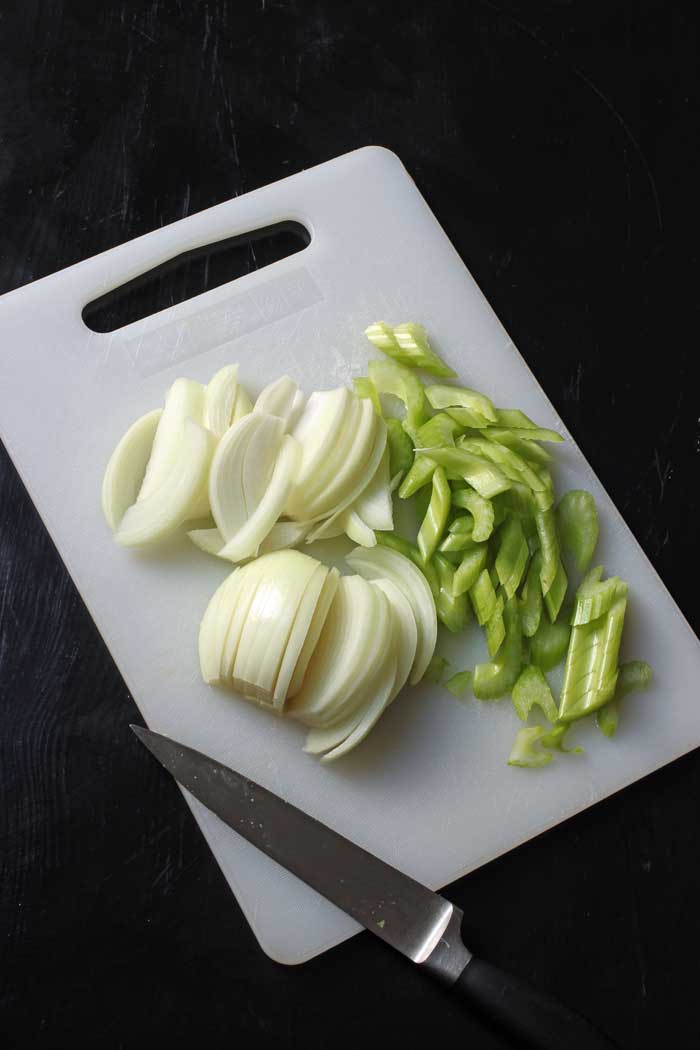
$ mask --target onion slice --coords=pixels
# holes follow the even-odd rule
[[[111,456],[105,472],[102,488],[102,509],[108,525],[113,531],[117,529],[127,509],[136,501],[151,453],[155,435],[162,413],[161,408],[143,415],[130,427],[118,443]]]
[[[249,399],[238,383],[238,364],[224,366],[212,378],[205,389],[203,411],[203,423],[219,440],[236,420],[249,412],[251,407]]]
[[[310,528],[310,524],[294,521],[277,521],[262,542],[259,549],[260,554],[296,547],[306,536]]]
[[[339,573],[337,569],[331,567],[324,581],[322,590],[316,603],[311,621],[300,653],[296,662],[291,680],[287,689],[287,698],[292,699],[302,687],[310,660],[314,652],[337,590],[339,579]]]
[[[299,603],[274,687],[274,706],[283,706],[289,694],[291,682],[299,666],[302,678],[326,616],[330,603],[324,595],[332,597],[337,586],[338,571],[317,563]],[[316,629],[315,638],[311,633],[312,625]],[[324,602],[319,609],[322,598]]]
[[[286,375],[264,388],[256,400],[253,411],[280,417],[284,421],[286,430],[291,430],[296,423],[304,407],[305,399],[296,382]]]
[[[154,438],[151,454],[139,494],[137,500],[145,500],[155,492],[171,474],[173,469],[178,463],[183,442],[185,419],[190,419],[197,423],[202,423],[204,403],[204,387],[198,382],[184,378],[175,380],[167,394],[163,410]]]
[[[416,655],[418,640],[418,634],[416,622],[410,603],[402,590],[392,581],[384,578],[373,581],[373,585],[383,591],[388,600],[397,624],[397,662],[396,677],[391,696],[392,701],[408,680]]]

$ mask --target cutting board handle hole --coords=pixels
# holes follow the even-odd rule
[[[82,318],[87,327],[98,333],[108,333],[197,296],[295,254],[309,245],[311,237],[305,226],[295,221],[287,221],[261,228],[182,253],[151,269],[87,304],[82,311]]]

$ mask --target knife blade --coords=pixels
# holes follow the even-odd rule
[[[508,1033],[541,1050],[610,1050],[613,1044],[584,1019],[557,1002],[472,955],[461,940],[462,911],[453,904],[242,774],[183,744],[139,726],[131,725],[131,730],[167,771],[189,792],[241,836],[314,889],[443,984],[456,989],[469,1004]]]

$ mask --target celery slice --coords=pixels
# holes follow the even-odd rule
[[[468,591],[477,620],[480,626],[484,626],[490,618],[496,606],[496,594],[488,570],[484,568]]]
[[[452,492],[452,504],[456,507],[466,509],[472,516],[474,521],[473,538],[477,543],[489,539],[494,527],[494,509],[491,501],[483,497],[473,489],[467,488]]]
[[[596,712],[596,722],[599,729],[608,737],[612,737],[617,729],[619,718],[619,701],[625,696],[632,692],[641,692],[648,688],[652,679],[652,668],[645,661],[631,661],[620,666],[614,697]]]
[[[537,509],[532,490],[523,483],[514,482],[508,490],[499,494],[495,499],[495,505],[505,511],[517,514],[521,517],[528,518],[533,517]]]
[[[457,569],[461,563],[465,553],[461,551],[441,551],[444,557]]]
[[[459,447],[484,458],[497,465],[502,472],[512,481],[526,484],[533,490],[536,499],[538,491],[545,491],[546,485],[537,472],[529,463],[515,452],[505,446],[482,437],[469,437],[465,436],[459,440]]]
[[[498,425],[512,429],[537,429],[537,425],[524,413],[518,409],[512,409],[496,408],[496,420]]]
[[[576,594],[576,604],[571,621],[573,627],[585,624],[606,614],[617,597],[624,596],[627,592],[627,585],[616,577],[611,577],[605,580],[601,580],[603,566],[599,566],[589,572],[582,582]]]
[[[432,485],[432,492],[428,508],[419,530],[417,539],[418,547],[423,558],[427,561],[432,557],[442,537],[445,527],[451,503],[451,491],[445,476],[444,468],[439,467],[433,472]]]
[[[453,582],[453,593],[455,597],[465,593],[471,589],[486,565],[487,549],[484,545],[466,551],[462,557],[460,563],[455,572]]]
[[[454,569],[450,562],[439,553],[435,553],[432,560],[437,571],[440,587],[436,602],[436,608],[438,619],[453,633],[463,630],[469,618],[469,605],[468,598],[466,593],[456,597],[453,594]]]
[[[387,428],[387,441],[389,449],[390,463],[390,477],[394,479],[397,475],[402,478],[411,467],[414,460],[412,441],[398,420],[390,417],[386,422]]]
[[[367,377],[357,377],[352,380],[355,392],[359,398],[371,400],[375,411],[379,416],[383,416],[382,408],[378,393],[372,380]]]
[[[583,754],[583,749],[579,746],[569,747],[564,747],[564,738],[572,726],[570,723],[565,723],[557,722],[552,728],[546,731],[541,738],[541,742],[544,747],[558,750],[567,754]]]
[[[426,562],[422,557],[418,548],[407,540],[392,533],[376,531],[377,544],[396,551],[411,560],[423,573],[430,587],[434,599],[436,602],[440,589],[440,585],[436,570],[431,562]]]
[[[453,675],[448,681],[444,683],[445,687],[457,698],[462,698],[469,688],[472,680],[472,672],[469,670],[464,670]]]
[[[498,467],[481,457],[472,454],[461,448],[442,447],[419,450],[425,453],[433,460],[458,475],[470,484],[486,500],[510,487],[510,481]]]
[[[512,598],[516,592],[526,570],[529,558],[529,549],[523,533],[522,526],[518,517],[510,516],[500,530],[500,544],[495,563],[498,579],[504,588],[508,598]]]
[[[420,427],[416,433],[416,445],[420,447],[443,446],[455,446],[455,437],[464,428],[446,413],[441,412],[435,415]]]
[[[585,490],[570,490],[561,499],[556,509],[556,522],[563,547],[572,554],[577,569],[581,572],[585,571],[591,560],[598,540],[599,528],[596,505],[593,496]]]
[[[450,378],[457,374],[443,362],[430,346],[425,328],[421,324],[405,323],[392,327],[384,322],[378,322],[370,325],[365,331],[365,335],[375,347],[394,360],[406,366],[417,368],[436,376]]]
[[[406,409],[405,427],[412,434],[427,420],[427,412],[423,387],[419,379],[407,368],[388,360],[371,360],[368,366],[369,378],[373,383],[378,394],[392,395],[402,401]]]
[[[489,427],[484,432],[484,437],[509,448],[524,459],[534,461],[539,464],[545,465],[551,461],[551,454],[545,449],[540,447],[534,439],[526,440],[519,432],[504,428],[496,427]],[[529,436],[533,431],[524,432]]]
[[[406,500],[412,496],[431,480],[437,465],[435,460],[424,455],[416,455],[411,466],[403,480],[399,490],[399,497]]]
[[[505,638],[499,652],[498,659],[493,662],[477,665],[474,670],[473,691],[476,698],[483,700],[495,700],[510,692],[518,677],[520,671],[522,655],[522,632],[515,599],[509,599],[505,605],[503,613],[505,628]]]
[[[523,768],[541,768],[552,761],[552,753],[541,749],[540,745],[547,730],[540,726],[521,728],[516,735],[515,741],[508,759],[508,765]]]
[[[520,605],[520,610],[523,633],[527,638],[531,638],[538,630],[542,613],[543,600],[539,576],[540,572],[541,557],[538,552],[532,559],[529,567]]]
[[[596,620],[573,628],[565,666],[560,702],[559,718],[563,721],[570,721],[588,714],[602,706],[614,696],[618,674],[617,664],[627,600],[623,595],[616,598],[606,615]]]
[[[485,626],[485,634],[489,656],[493,660],[499,650],[501,645],[505,638],[505,628],[503,616],[503,611],[505,603],[502,594],[498,594],[496,600],[496,604],[491,616]]]
[[[461,407],[450,407],[445,410],[449,416],[455,420],[459,425],[465,428],[472,428],[480,431],[486,428],[491,424],[491,420],[477,412],[467,408]]]
[[[471,534],[467,532],[449,532],[440,545],[439,550],[443,555],[452,554],[458,554],[475,549],[478,546],[473,539]]]
[[[434,385],[426,388],[425,392],[431,406],[436,409],[463,408],[469,410],[477,415],[493,422],[497,422],[497,418],[493,404],[489,398],[478,392],[465,387],[442,385]]]
[[[544,600],[551,622],[554,623],[558,616],[566,595],[568,587],[568,579],[560,557],[559,557],[557,571],[554,580],[550,588],[544,596]]]
[[[560,621],[551,623],[543,616],[536,631],[530,638],[530,660],[544,671],[552,670],[562,660],[566,653],[570,642],[571,629],[567,623]]]
[[[436,684],[440,684],[446,671],[450,666],[448,661],[444,657],[434,654],[429,663],[426,669],[422,680]]]
[[[526,722],[531,709],[534,705],[538,705],[548,720],[553,723],[558,720],[558,709],[549,685],[541,668],[531,663],[522,670],[512,690],[512,701],[516,712],[521,721]]]
[[[559,568],[559,548],[556,530],[554,514],[551,510],[540,511],[535,514],[535,519],[542,557],[542,561],[540,578],[544,597],[554,582]]]

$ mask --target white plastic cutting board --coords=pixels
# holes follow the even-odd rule
[[[303,753],[301,729],[199,681],[196,646],[198,623],[209,596],[228,569],[181,539],[150,554],[134,554],[115,547],[100,514],[101,475],[113,446],[132,420],[161,403],[169,383],[182,374],[205,382],[224,363],[240,361],[242,379],[252,393],[285,371],[308,390],[345,383],[364,371],[372,350],[361,333],[371,320],[425,322],[438,349],[466,383],[491,395],[501,406],[519,406],[544,426],[565,429],[395,154],[368,147],[202,212],[0,298],[0,434],[148,724],[242,771],[430,886],[438,888],[700,744],[700,646],[656,574],[573,442],[557,448],[557,487],[584,486],[595,494],[601,517],[600,561],[631,584],[624,656],[647,658],[654,666],[656,683],[649,693],[626,701],[619,736],[611,742],[589,727],[571,733],[586,749],[583,757],[563,756],[539,773],[509,768],[505,763],[518,724],[510,703],[459,703],[438,685],[406,691],[359,750],[329,769]],[[109,335],[94,335],[81,321],[82,306],[115,286],[186,250],[283,220],[298,220],[312,233],[311,245],[299,254]],[[301,962],[354,934],[357,924],[269,860],[188,797],[193,812],[265,952],[285,964]],[[454,667],[469,666],[484,655],[479,631],[471,631],[473,641],[450,645]]]

